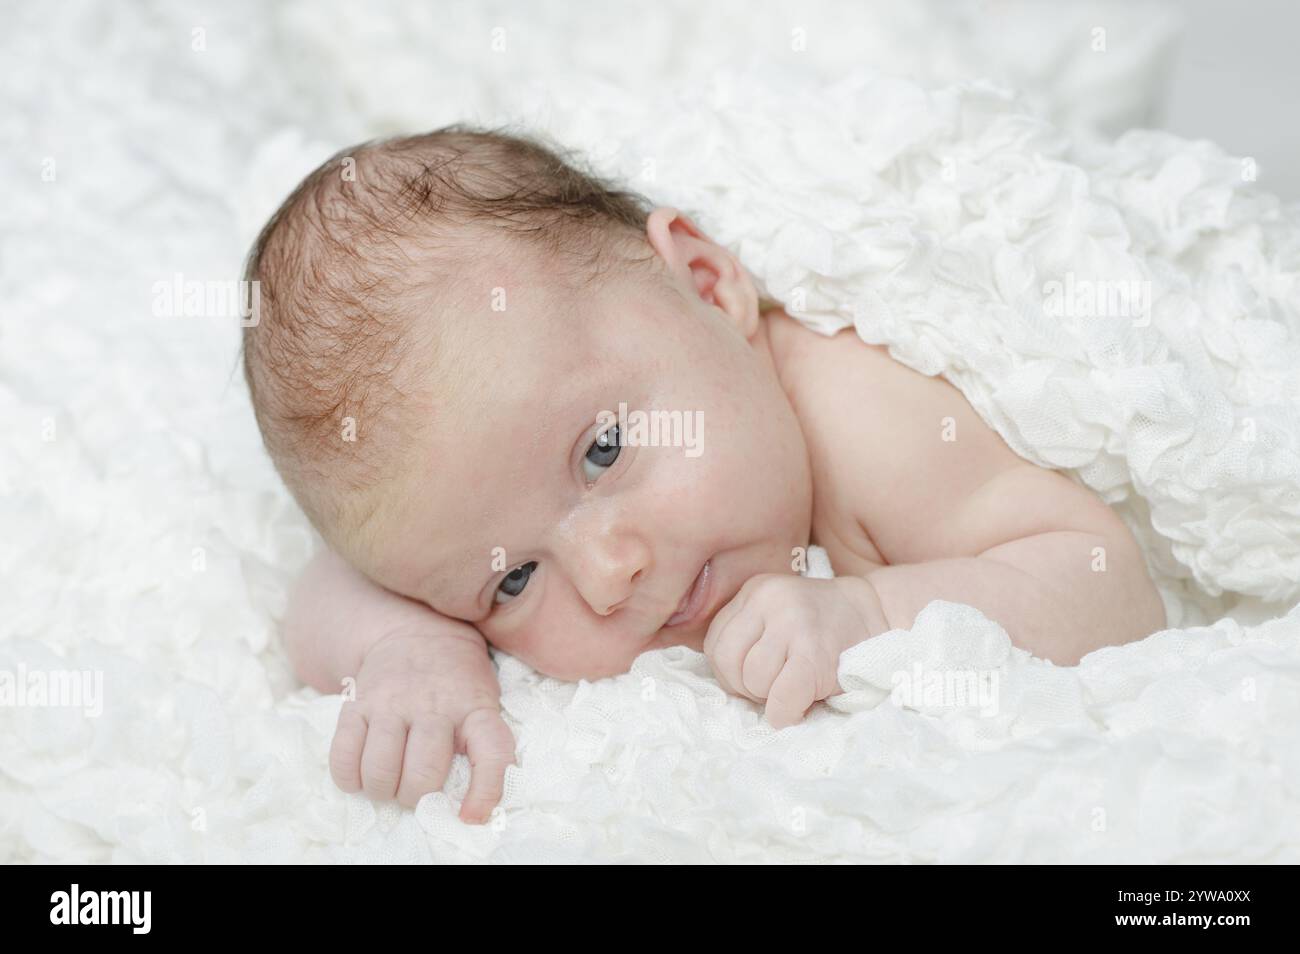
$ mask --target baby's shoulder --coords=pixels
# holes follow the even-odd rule
[[[887,563],[910,562],[919,558],[920,528],[932,523],[999,473],[1025,463],[977,414],[959,390],[943,378],[922,374],[892,358],[884,347],[867,344],[851,328],[829,337],[801,327],[785,330],[788,345],[782,375],[808,444],[819,516],[845,536],[861,531]]]
[[[954,411],[954,397],[964,404],[960,394],[943,379],[921,374],[892,358],[885,347],[865,343],[851,327],[829,336],[804,327],[792,319],[778,319],[781,379],[808,439],[828,448],[830,440],[838,444],[842,460],[854,450],[882,444],[898,452],[914,446],[936,411]]]

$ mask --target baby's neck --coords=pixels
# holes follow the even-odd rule
[[[776,376],[787,396],[791,393],[790,384],[786,376],[786,360],[796,343],[796,333],[801,329],[797,321],[789,316],[781,305],[774,305],[759,314],[759,329],[755,337],[755,347],[766,356]]]

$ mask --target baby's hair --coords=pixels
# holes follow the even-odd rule
[[[376,486],[388,461],[370,438],[383,433],[388,455],[399,449],[412,424],[399,408],[404,378],[395,373],[413,360],[412,317],[447,306],[460,274],[494,232],[515,237],[542,255],[553,277],[580,289],[615,264],[628,264],[643,279],[655,272],[656,258],[644,236],[650,204],[638,194],[620,189],[584,169],[582,163],[533,135],[455,125],[424,134],[371,141],[336,154],[308,175],[267,222],[250,250],[243,279],[259,282],[259,318],[243,332],[244,367],[259,428],[276,468],[312,522],[330,542],[364,517],[363,488]],[[437,342],[422,341],[421,360],[448,365]]]

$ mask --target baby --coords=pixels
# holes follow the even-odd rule
[[[852,334],[817,335],[762,298],[742,264],[683,214],[613,187],[534,138],[458,126],[359,146],[322,164],[286,200],[255,241],[245,278],[261,282],[261,322],[245,331],[245,368],[260,429],[278,471],[326,543],[295,589],[285,623],[287,650],[301,679],[323,692],[337,692],[350,677],[356,696],[343,706],[330,753],[331,775],[342,789],[409,805],[443,785],[454,752],[468,755],[472,776],[460,817],[482,822],[499,800],[515,740],[502,718],[489,644],[560,680],[593,679],[624,672],[641,652],[680,644],[704,652],[724,689],[762,704],[774,728],[798,722],[813,704],[839,692],[836,666],[843,650],[893,628],[906,628],[932,599],[969,603],[1003,626],[1017,646],[1069,666],[1094,649],[1141,638],[1165,626],[1164,608],[1127,526],[1086,488],[1017,457],[946,381],[914,372]],[[645,416],[696,423],[689,442],[646,439]],[[812,580],[796,572],[810,543],[825,547],[838,577]]]

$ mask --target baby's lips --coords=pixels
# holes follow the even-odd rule
[[[706,560],[679,604],[677,609],[664,624],[665,627],[675,626],[694,619],[704,607],[711,595],[712,571],[711,559]]]

